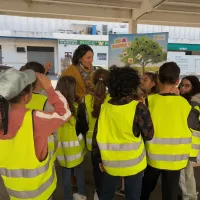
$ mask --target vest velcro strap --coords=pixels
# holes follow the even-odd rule
[[[162,144],[173,145],[186,144],[190,144],[192,142],[192,138],[191,137],[189,138],[153,138],[152,140],[148,141],[148,143],[153,144]]]
[[[49,162],[48,161],[45,165],[39,168],[33,169],[12,169],[0,168],[0,173],[3,177],[4,176],[12,178],[30,178],[37,177],[39,175],[44,173],[44,172],[48,170],[49,166]]]
[[[70,147],[76,147],[80,145],[79,141],[80,142],[83,138],[83,135],[81,134],[79,134],[78,139],[77,141],[73,141],[63,142],[58,142],[58,148],[70,148],[68,147],[72,148]]]
[[[148,157],[153,160],[160,161],[178,161],[187,160],[189,158],[189,154],[175,155],[165,155],[167,154],[163,155],[159,154],[154,154],[148,153]]]
[[[49,179],[44,183],[37,189],[36,190],[24,191],[18,191],[7,188],[8,193],[9,195],[19,199],[32,199],[37,197],[47,190],[53,183],[55,178],[56,178],[55,168],[54,167],[53,172]]]
[[[195,138],[196,137],[200,138],[200,132],[196,132],[194,130],[192,134]]]
[[[192,144],[192,149],[199,150],[200,150],[200,145],[196,144]]]
[[[102,160],[104,166],[107,167],[117,168],[130,167],[134,166],[138,164],[143,160],[146,155],[146,153],[144,149],[142,153],[142,154],[138,157],[134,159],[126,160],[110,161]]]
[[[102,150],[117,151],[127,151],[140,149],[139,148],[142,143],[142,139],[140,142],[129,143],[119,144],[103,143],[98,143],[98,145],[101,151]]]
[[[85,151],[84,149],[83,151],[77,154],[70,156],[65,155],[59,156],[57,156],[57,159],[60,161],[74,161],[80,158],[84,155]]]

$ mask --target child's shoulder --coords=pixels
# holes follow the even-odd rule
[[[91,94],[87,94],[85,97],[85,102],[89,101],[93,99],[93,96]]]

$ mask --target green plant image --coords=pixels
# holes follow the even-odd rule
[[[123,50],[122,55],[120,55],[120,59],[122,63],[128,64],[131,66],[136,65],[140,65],[142,68],[142,74],[144,74],[145,70],[145,65],[146,67],[149,63],[154,64],[165,61],[167,58],[167,52],[164,51],[162,46],[160,44],[153,40],[145,36],[139,37],[141,38],[136,37],[129,47]]]
[[[159,67],[156,66],[146,67],[145,68],[144,72],[143,72],[141,67],[139,67],[133,66],[132,68],[138,71],[141,76],[143,74],[141,73],[147,72],[151,72],[158,73],[159,71]]]

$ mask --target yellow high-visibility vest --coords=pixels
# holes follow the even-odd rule
[[[33,92],[32,97],[29,103],[27,105],[26,103],[26,108],[31,109],[40,110],[38,111],[43,111],[44,109],[45,104],[47,101],[47,97],[41,94],[35,93],[34,94]]]
[[[58,130],[58,142],[57,159],[59,163],[62,167],[71,168],[72,168],[82,163],[83,160],[86,152],[85,147],[85,141],[82,134],[79,134],[79,136],[77,136],[76,131],[76,121],[75,117],[72,116],[68,122],[61,126]],[[77,104],[75,104],[76,109],[77,111]]]
[[[197,157],[199,153],[200,149],[200,131],[195,130],[191,129],[192,131],[192,149],[190,155],[190,157]],[[200,110],[199,106],[195,106],[194,108],[200,112]]]
[[[98,123],[97,143],[100,149],[101,156],[103,165],[107,173],[113,176],[129,176],[134,175],[142,171],[146,168],[147,163],[146,162],[146,155],[143,140],[141,136],[135,138],[132,128],[135,115],[136,107],[138,103],[137,101],[133,101],[129,103],[124,105],[113,105],[106,102],[102,105]]]
[[[25,199],[30,200],[43,200],[49,199],[55,189],[56,188],[57,180],[56,174],[54,166],[54,159],[48,155],[44,161],[39,161],[35,154],[35,149],[33,129],[32,110],[28,110],[25,115],[22,125],[19,130],[17,134],[13,139],[5,140],[0,140],[0,175],[2,176],[6,188],[11,200],[20,200]]]
[[[167,96],[156,94],[148,96],[148,103],[154,127],[154,136],[152,140],[146,142],[147,154],[147,161],[149,165],[153,167],[158,169],[175,170],[179,170],[185,168],[188,162],[189,156],[191,150],[192,134],[188,126],[188,122],[187,121],[191,108],[190,104],[181,96]]]
[[[87,149],[90,151],[92,151],[92,141],[93,133],[96,121],[96,117],[95,119],[92,115],[93,107],[93,96],[89,94],[85,96],[85,102],[87,114],[88,115],[89,129],[86,135],[86,141]],[[108,93],[106,96],[105,102],[109,101],[110,97],[110,96]]]
[[[48,98],[44,95],[36,93],[34,93],[33,92],[32,97],[29,103],[27,105],[26,103],[26,108],[34,110],[43,111]],[[55,153],[56,153],[56,147],[58,146],[56,140],[55,142],[53,134],[48,137],[48,150],[51,156],[52,155]],[[54,158],[56,158],[55,155]]]

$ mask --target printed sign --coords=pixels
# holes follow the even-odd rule
[[[149,71],[158,71],[158,69],[167,59],[168,33],[154,33],[150,34],[114,34],[109,36],[109,67],[113,65],[119,66],[121,67],[127,65],[134,67],[137,67],[138,70],[144,72],[145,68]]]

